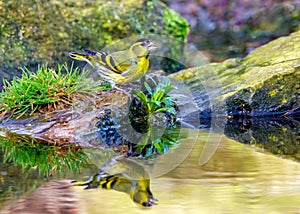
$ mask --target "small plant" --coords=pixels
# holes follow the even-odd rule
[[[50,111],[60,108],[63,109],[71,105],[72,100],[76,94],[81,93],[87,94],[99,89],[99,85],[94,84],[88,77],[88,72],[84,71],[80,72],[78,68],[73,68],[73,64],[69,67],[65,64],[63,65],[59,65],[57,71],[54,70],[45,66],[39,67],[36,73],[30,71],[26,68],[22,69],[22,78],[15,78],[10,82],[4,79],[4,89],[1,93],[0,102],[1,103],[0,112],[6,112],[11,111],[11,115],[17,115],[17,119],[27,113],[31,115],[36,112],[45,110]]]
[[[143,83],[147,91],[146,93],[138,89],[135,90],[135,94],[142,104],[144,109],[145,117],[148,118],[154,113],[162,112],[166,113],[170,113],[171,115],[175,117],[176,115],[176,111],[175,107],[176,107],[175,99],[182,96],[182,95],[169,94],[175,87],[171,85],[170,81],[168,78],[164,77],[162,83],[157,84],[152,78],[152,80],[155,85],[155,89],[152,89],[147,82]]]
[[[102,115],[97,118],[101,119],[97,123],[97,132],[106,146],[116,148],[123,145],[128,156],[142,156],[147,158],[156,155],[166,153],[169,149],[178,144],[178,140],[180,127],[180,123],[176,120],[177,112],[177,108],[176,97],[182,97],[182,95],[169,94],[175,87],[171,85],[169,79],[165,78],[158,84],[152,79],[151,85],[145,82],[144,85],[145,87],[144,91],[137,89],[130,104],[128,113],[129,119],[121,120],[121,124],[117,124],[116,120],[113,117],[110,110],[106,110]],[[136,132],[128,132],[129,122],[131,126]],[[128,133],[123,136],[122,133]]]
[[[161,137],[157,137],[155,132],[158,131],[154,129],[150,129],[148,133],[144,136],[139,144],[135,146],[134,150],[137,154],[138,153],[142,154],[142,156],[147,158],[157,154],[163,154],[173,147],[178,144],[178,139],[180,131],[180,129],[171,127],[172,128],[167,128]]]
[[[134,151],[141,154],[146,157],[149,157],[154,154],[162,154],[167,152],[172,147],[178,143],[177,140],[178,135],[176,130],[177,124],[176,122],[177,110],[176,98],[184,96],[183,95],[173,94],[169,94],[175,87],[170,82],[168,78],[164,77],[162,82],[158,84],[152,79],[154,85],[153,90],[147,82],[144,83],[146,91],[144,92],[140,90],[135,90],[135,95],[136,97],[130,107],[129,117],[131,121],[131,124],[136,131],[140,133],[147,133],[141,140],[139,144],[134,147]],[[166,129],[164,133],[160,133],[165,127]],[[156,121],[159,125],[156,128]],[[151,124],[151,120],[155,122]],[[163,115],[156,114],[158,113]]]

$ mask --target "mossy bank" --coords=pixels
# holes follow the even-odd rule
[[[198,67],[183,70],[175,74],[169,75],[172,78],[183,80],[190,90],[196,92],[195,98],[204,117],[208,117],[216,115],[226,115],[230,117],[269,116],[299,116],[300,110],[300,47],[300,30],[286,37],[282,37],[256,49],[243,59],[230,59],[220,63],[212,63]]]

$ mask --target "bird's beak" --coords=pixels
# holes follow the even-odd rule
[[[156,49],[160,46],[159,45],[153,42],[150,42],[147,47],[148,50],[151,51]]]
[[[158,204],[158,200],[152,197],[149,199],[149,202],[154,205],[157,205]]]

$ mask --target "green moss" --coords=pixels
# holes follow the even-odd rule
[[[21,78],[14,78],[11,83],[5,79],[4,84],[4,89],[1,93],[0,101],[1,105],[0,110],[4,112],[11,111],[11,114],[17,115],[19,117],[25,114],[32,114],[38,111],[43,111],[45,107],[49,111],[70,106],[74,97],[78,93],[90,93],[101,88],[96,84],[91,84],[91,80],[87,78],[88,76],[88,72],[80,72],[77,68],[69,67],[66,65],[59,65],[57,71],[42,65],[36,72],[32,72],[25,68],[23,71]]]
[[[252,106],[257,109],[261,109],[263,108],[271,112],[275,112],[277,111],[282,112],[290,110],[288,109],[293,109],[293,106],[299,104],[299,100],[298,96],[300,85],[298,80],[300,79],[300,72],[297,72],[288,74],[284,75],[280,74],[275,75],[263,83],[262,87],[256,90],[252,98],[256,102],[253,102]]]
[[[269,43],[268,44],[256,49],[249,54],[244,60],[244,64],[250,65],[257,64],[262,64],[267,63],[267,65],[273,65],[271,64],[286,62],[290,60],[295,60],[300,58],[299,47],[300,49],[300,39],[299,34],[300,36],[300,31],[293,33],[289,36],[283,37],[281,37]]]
[[[234,68],[240,65],[240,62],[241,60],[237,58],[232,58],[234,59],[229,59],[225,60],[222,64],[224,68],[228,69],[230,68]]]
[[[271,97],[275,96],[277,93],[277,91],[276,90],[273,90],[269,91],[268,95]]]
[[[167,33],[166,35],[170,35],[184,42],[186,41],[186,38],[189,32],[189,25],[185,19],[180,15],[173,10],[171,9],[169,9],[165,6],[164,5],[163,15],[164,29],[165,29]]]

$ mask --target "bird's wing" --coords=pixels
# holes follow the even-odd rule
[[[102,51],[100,52],[96,52],[91,50],[85,49],[82,50],[86,52],[86,53],[94,58],[95,62],[92,62],[92,64],[94,64],[98,63],[102,66],[118,74],[120,74],[128,67],[123,67],[125,66],[119,63],[119,62],[114,55],[107,52]]]
[[[135,78],[136,74],[137,76],[138,65],[137,61],[133,60],[128,61],[130,62],[126,62],[127,69],[123,72],[122,73],[121,75],[124,77],[130,77]]]
[[[128,78],[134,80],[136,79],[136,75],[138,68],[138,62],[136,59],[130,58],[130,55],[128,50],[123,50],[125,51],[120,51],[109,54],[105,52],[97,52],[97,56],[98,56],[100,63],[102,60],[102,65],[110,70],[115,71],[114,72],[122,75],[122,77],[121,76],[117,77],[119,78],[125,77],[128,81]],[[108,73],[108,71],[106,71],[102,73]],[[112,76],[111,72],[109,72],[111,77]]]
[[[112,53],[111,55],[115,60],[118,65],[122,71],[122,76],[123,74],[123,73],[127,71],[133,64],[132,63],[133,60],[130,55],[128,50],[123,50],[125,51],[120,51]]]
[[[119,177],[123,177],[132,180],[149,179],[149,175],[147,171],[144,169],[145,168],[136,162],[136,161],[124,158],[125,157],[116,157],[118,158],[114,158],[107,162],[103,164],[103,165],[99,170],[99,174],[104,175],[116,175]]]

